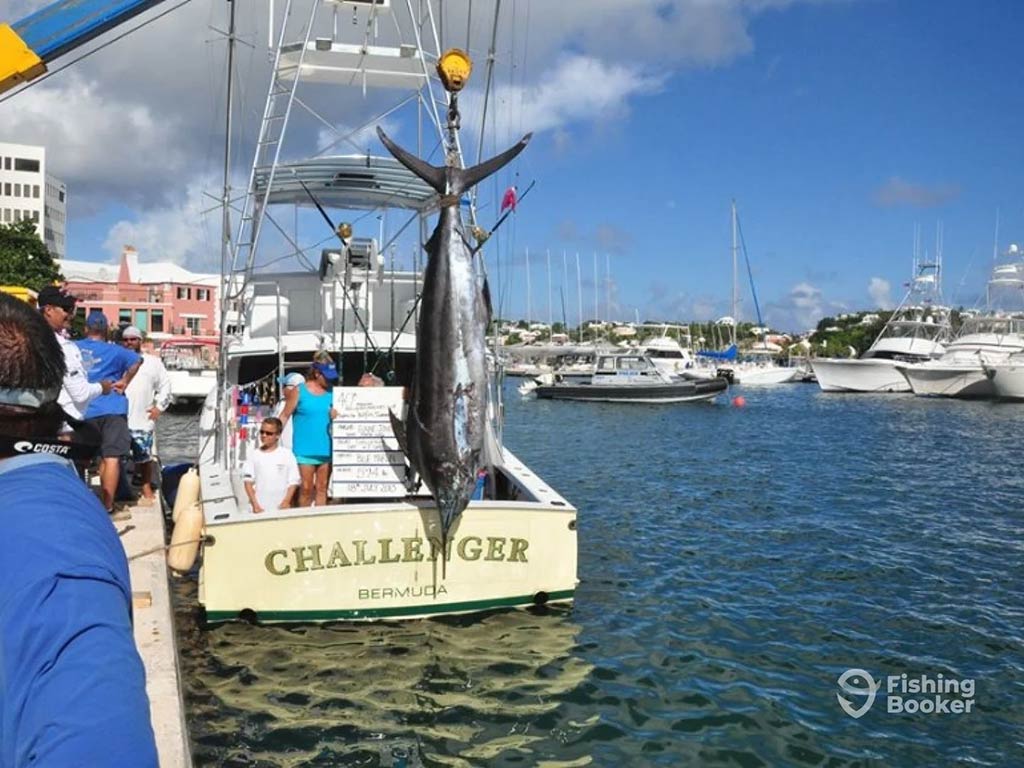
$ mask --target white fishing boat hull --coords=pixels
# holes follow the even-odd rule
[[[991,382],[986,375],[981,363],[952,365],[935,361],[914,365],[901,365],[897,368],[904,376],[915,395],[929,397],[946,397],[966,399],[982,398],[990,398],[994,396],[994,390]]]
[[[819,359],[811,360],[811,366],[822,392],[854,392],[877,393],[911,392],[911,388],[906,378],[896,367],[896,361],[889,359]]]
[[[994,396],[1000,399],[1024,401],[1024,365],[1005,363],[985,366],[985,371],[990,380],[994,392]]]
[[[778,385],[795,381],[800,372],[799,368],[789,368],[777,366],[758,366],[748,368],[740,367],[733,369],[737,384],[747,386]]]
[[[176,369],[167,371],[171,386],[171,393],[175,402],[188,401],[202,402],[216,386],[217,372],[212,369]]]
[[[428,499],[419,506],[405,501],[327,506],[322,509],[295,509],[256,515],[243,513],[226,522],[207,522],[198,596],[210,623],[246,618],[268,623],[343,620],[403,619],[572,601],[576,586],[576,510],[568,505],[483,501],[470,503],[450,535],[447,563],[440,563],[437,539],[428,535],[435,513]]]

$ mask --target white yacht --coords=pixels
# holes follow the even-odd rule
[[[409,489],[405,458],[392,431],[391,417],[405,412],[405,394],[416,365],[417,311],[424,270],[384,268],[389,245],[346,225],[317,228],[305,247],[274,216],[290,222],[306,212],[355,211],[384,231],[383,210],[407,219],[391,240],[412,224],[415,241],[426,241],[427,217],[438,210],[438,198],[432,189],[387,156],[324,156],[281,164],[288,123],[315,104],[338,107],[328,90],[346,85],[407,88],[414,96],[404,102],[432,123],[451,152],[458,116],[453,109],[446,132],[436,109],[450,95],[440,91],[433,65],[440,52],[425,50],[438,8],[428,1],[413,20],[403,9],[379,3],[286,0],[272,77],[248,187],[231,252],[229,279],[240,307],[234,326],[222,325],[220,386],[207,397],[200,421],[199,496],[202,543],[198,597],[211,623],[245,617],[274,622],[411,618],[572,601],[577,583],[577,509],[501,444],[501,375],[491,379],[483,465],[474,499],[456,521],[443,547],[436,505],[425,487]],[[342,376],[332,395],[339,415],[332,421],[332,477],[327,505],[251,512],[239,470],[257,446],[259,425],[280,398],[279,377],[309,367],[314,356],[329,356]],[[253,265],[279,258],[273,247],[298,256],[304,270],[257,274]],[[314,128],[353,124],[353,114],[317,114]],[[354,23],[330,25],[331,12],[340,4]],[[366,373],[376,373],[386,386],[356,387]],[[340,232],[341,246],[321,250],[325,233]],[[338,30],[358,37],[353,44],[337,39]],[[394,28],[407,32],[401,41],[391,39]]]
[[[898,363],[895,368],[904,376],[915,395],[963,398],[990,398],[996,395],[992,381],[986,374],[984,366],[1004,361],[1013,353],[1024,351],[1024,315],[993,314],[967,317],[957,338],[947,346],[944,354],[936,359],[916,364]]]
[[[173,401],[177,404],[195,404],[197,408],[216,387],[218,342],[185,338],[165,340],[158,351],[168,373]]]
[[[1009,356],[1005,361],[987,363],[983,364],[984,371],[991,383],[995,398],[1005,400],[1024,401],[1024,355],[1017,354]]]
[[[1020,303],[1024,284],[1024,263],[1017,245],[1011,245],[1001,262],[994,267],[986,288],[986,302],[989,309],[985,314],[967,314],[955,340],[948,344],[943,355],[936,359],[915,364],[901,363],[896,366],[916,395],[963,398],[988,398],[996,396],[992,380],[987,374],[984,366],[1003,362],[1013,354],[1024,350],[1024,306]]]
[[[934,260],[915,261],[915,276],[906,295],[868,350],[856,359],[828,358],[811,359],[810,363],[821,390],[825,392],[858,392],[873,393],[910,392],[911,386],[896,366],[901,363],[924,362],[942,355],[950,333],[949,309],[941,305],[941,255]]]

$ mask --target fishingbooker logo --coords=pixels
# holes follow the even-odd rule
[[[874,703],[879,685],[867,671],[857,668],[852,668],[845,671],[838,679],[838,685],[841,690],[849,695],[862,696],[866,697],[858,707],[850,700],[838,693],[836,694],[840,705],[847,714],[854,718],[859,718],[868,712]]]
[[[836,694],[841,708],[850,716],[856,719],[861,717],[871,709],[884,681],[885,687],[886,712],[892,714],[963,714],[972,712],[975,702],[975,680],[970,678],[949,678],[940,673],[934,676],[926,674],[912,676],[905,673],[885,676],[883,680],[877,681],[865,670],[858,668],[847,669],[838,679],[837,683],[842,692]],[[859,698],[854,700],[844,697],[843,693]]]

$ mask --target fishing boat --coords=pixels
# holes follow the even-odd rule
[[[572,601],[577,583],[577,509],[502,444],[501,370],[489,380],[481,472],[471,501],[449,530],[442,530],[438,506],[425,485],[416,484],[391,422],[412,408],[406,396],[417,368],[417,332],[425,274],[416,262],[429,220],[443,203],[432,188],[390,157],[379,155],[337,156],[325,154],[284,164],[282,149],[296,111],[332,103],[330,87],[396,88],[413,94],[405,102],[434,127],[451,158],[462,159],[456,130],[459,118],[451,92],[441,91],[433,66],[439,59],[436,4],[424,2],[415,17],[385,3],[286,1],[254,161],[228,263],[232,265],[222,316],[220,385],[207,398],[200,418],[201,448],[198,466],[198,516],[179,517],[174,540],[188,541],[190,524],[202,535],[198,597],[209,623],[244,618],[273,622],[414,618]],[[314,358],[332,361],[342,377],[332,396],[338,415],[331,424],[332,474],[327,505],[251,512],[239,470],[256,449],[259,426],[281,398],[279,381],[286,373],[307,370]],[[262,274],[255,266],[275,244],[296,256],[303,269]],[[304,247],[273,217],[283,208],[289,218],[326,219]],[[409,227],[418,241],[412,268],[396,269],[394,242]],[[330,212],[357,212],[357,225],[335,225]],[[387,215],[405,217],[389,241],[383,231]],[[343,116],[317,114],[316,127],[339,125]],[[340,6],[352,15],[353,24],[329,23]],[[189,512],[190,492],[179,491],[175,509]],[[324,231],[339,234],[332,247],[322,248]],[[371,373],[384,386],[357,386]],[[338,39],[338,30],[356,33],[356,43]],[[370,218],[375,232],[360,232],[358,222]],[[448,103],[447,125],[435,105]],[[470,199],[468,215],[475,229],[475,209]]]
[[[1005,255],[1005,261],[994,266],[986,288],[987,312],[967,314],[955,339],[948,344],[940,357],[920,363],[897,363],[896,368],[905,378],[915,395],[930,397],[948,397],[966,399],[988,399],[996,396],[993,380],[987,375],[985,366],[999,363],[1024,350],[1024,312],[1021,307],[1021,291],[1024,286],[1024,262],[1016,245],[1012,245]]]
[[[688,379],[668,374],[658,368],[648,356],[641,354],[598,354],[594,371],[588,379],[571,378],[540,384],[532,391],[538,399],[628,403],[675,403],[711,401],[729,387],[723,378]]]
[[[169,377],[173,402],[177,405],[191,405],[200,406],[216,385],[217,377],[217,358],[219,346],[218,341],[193,338],[169,339],[161,344],[159,352]]]
[[[821,390],[825,392],[854,392],[877,393],[908,392],[912,390],[906,378],[897,368],[897,364],[925,362],[943,355],[950,333],[949,309],[941,304],[941,250],[937,250],[935,259],[914,259],[914,276],[905,297],[890,317],[869,349],[856,359],[822,358],[811,359],[810,363]]]
[[[1010,356],[1005,360],[997,362],[990,362],[983,364],[984,373],[991,383],[994,397],[1001,400],[1024,401],[1024,354],[1015,354]]]

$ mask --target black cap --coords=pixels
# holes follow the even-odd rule
[[[37,298],[37,304],[40,308],[48,305],[57,306],[62,308],[69,312],[74,310],[76,302],[76,298],[57,286],[45,286],[39,292]]]

